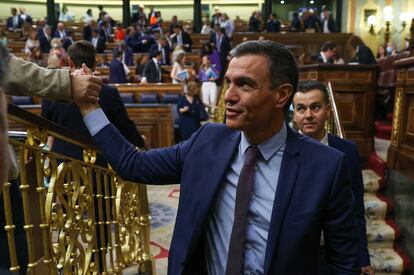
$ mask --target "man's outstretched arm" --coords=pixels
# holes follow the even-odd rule
[[[50,99],[72,101],[88,101],[93,103],[97,103],[99,99],[99,95],[101,88],[101,78],[91,75],[71,75],[69,71],[64,69],[54,70],[47,69],[40,67],[33,63],[24,61],[23,59],[18,58],[10,53],[6,59],[7,75],[3,86],[7,93],[15,95],[37,96]]]

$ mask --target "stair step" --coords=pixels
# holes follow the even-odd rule
[[[378,175],[372,170],[363,170],[362,172],[363,176],[364,192],[372,193],[376,193],[380,188],[381,187],[380,185],[381,177]]]
[[[372,221],[367,221],[367,225],[366,227],[367,233],[368,247],[379,248],[392,248],[395,240],[399,240],[400,233],[397,227],[394,222],[390,221],[378,220]]]
[[[379,138],[384,139],[390,140],[391,136],[392,129],[392,125],[391,123],[383,122],[375,122],[375,136]]]
[[[369,250],[371,266],[374,268],[376,274],[388,274],[386,275],[395,274],[401,274],[404,270],[404,261],[402,257],[392,248],[378,249],[370,249]]]
[[[364,196],[365,215],[367,220],[372,220],[370,221],[379,220],[383,220],[386,218],[387,214],[391,212],[393,208],[392,204],[388,199],[381,195],[378,195],[369,193],[365,193]]]

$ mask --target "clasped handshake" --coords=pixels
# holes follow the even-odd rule
[[[77,105],[81,112],[84,117],[91,112],[99,108],[99,97],[101,90],[102,80],[98,77],[94,76],[92,70],[82,63],[82,68],[75,70],[71,72],[72,88],[72,98],[73,102]]]

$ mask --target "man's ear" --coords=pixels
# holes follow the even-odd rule
[[[68,64],[71,70],[75,70],[76,69],[74,64],[70,57],[68,55]]]
[[[292,85],[288,83],[284,83],[279,86],[277,91],[278,95],[276,99],[275,106],[275,107],[279,108],[283,108],[291,98],[293,91],[293,87]]]

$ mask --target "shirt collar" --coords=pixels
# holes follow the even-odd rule
[[[287,136],[287,128],[284,122],[283,125],[279,132],[264,142],[258,145],[258,148],[265,161],[267,161],[280,150],[281,147],[285,144]],[[247,149],[251,145],[244,133],[245,132],[242,132],[241,139],[239,147],[239,151],[244,155]]]
[[[326,130],[324,137],[319,141],[319,142],[325,145],[329,146],[328,133]],[[303,132],[299,130],[299,133],[306,136]]]
[[[321,51],[320,53],[322,57],[324,63],[328,63],[326,62],[328,61],[324,53]]]

